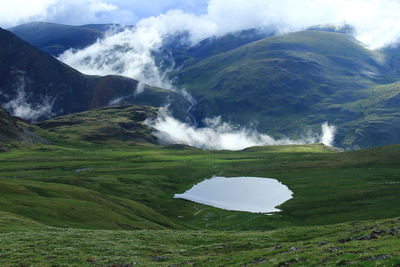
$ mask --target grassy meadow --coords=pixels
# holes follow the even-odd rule
[[[400,215],[400,146],[388,146],[350,152],[340,152],[322,145],[255,147],[240,151],[205,151],[183,146],[162,147],[153,145],[95,144],[87,142],[53,138],[53,145],[36,145],[20,147],[0,154],[0,265],[32,264],[37,265],[105,265],[135,263],[145,266],[167,266],[189,264],[208,266],[259,264],[276,266],[280,264],[311,265],[349,263],[357,265],[361,262],[367,265],[400,263],[400,242],[397,230],[400,224],[396,218]],[[279,207],[282,211],[271,215],[223,210],[173,198],[174,193],[182,193],[198,182],[215,175],[230,177],[241,176],[274,177],[294,191],[294,197]],[[385,230],[374,238],[369,237],[376,230]]]
[[[384,220],[356,222],[322,226],[287,228],[271,231],[249,231],[171,230],[140,230],[136,231],[116,230],[96,230],[49,227],[11,213],[0,212],[0,265],[5,266],[145,266],[243,266],[251,265],[266,266],[319,266],[323,265],[334,266],[397,266],[400,262],[399,240],[400,220]]]

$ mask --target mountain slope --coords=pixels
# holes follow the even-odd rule
[[[400,82],[395,83],[375,86],[362,90],[361,92],[369,96],[353,102],[349,102],[342,105],[336,105],[338,109],[342,112],[356,115],[354,121],[342,122],[346,128],[343,127],[343,132],[339,135],[344,136],[343,145],[358,148],[374,145],[375,146],[384,145],[394,143],[400,143],[400,114],[399,110],[400,104]]]
[[[5,109],[0,106],[0,153],[11,148],[10,144],[16,145],[17,143],[22,144],[48,144],[48,141],[33,133],[31,130],[38,130],[35,126],[29,124],[16,117],[12,117]]]
[[[214,36],[207,38],[192,46],[190,40],[189,42],[190,37],[188,33],[181,33],[164,38],[162,47],[157,52],[153,52],[156,61],[161,69],[168,67],[172,68],[177,66],[181,67],[191,65],[203,59],[222,53],[227,52],[246,44],[274,35],[274,31],[267,29],[250,29],[231,33],[221,36]]]
[[[17,213],[21,213],[28,217],[51,226],[99,229],[153,229],[182,228],[174,224],[167,218],[159,214],[150,208],[138,202],[102,194],[94,190],[90,190],[72,185],[23,180],[15,181],[11,179],[0,179],[0,191],[3,196],[0,201],[3,210]],[[75,173],[79,173],[78,169]]]
[[[82,112],[55,118],[41,122],[36,125],[64,139],[93,142],[112,143],[120,141],[127,143],[156,143],[157,139],[152,134],[153,129],[142,123],[148,118],[153,118],[157,116],[157,109],[149,106],[115,106]]]
[[[342,105],[370,97],[364,90],[369,87],[394,81],[396,77],[393,70],[383,59],[383,54],[367,49],[347,35],[339,33],[311,30],[266,38],[217,55],[206,58],[194,64],[185,66],[171,75],[178,85],[187,88],[197,99],[196,116],[202,118],[222,115],[223,119],[243,124],[257,121],[259,129],[274,135],[296,135],[307,132],[309,128],[316,129],[322,122],[328,121],[338,126],[340,132],[349,132],[355,130],[351,123],[362,118],[359,114],[343,109]],[[345,148],[375,145],[372,143],[359,143],[357,140]],[[343,146],[347,137],[338,135],[336,145]],[[398,140],[385,140],[392,144]]]
[[[139,81],[119,76],[95,76],[85,75],[71,68],[49,55],[28,44],[11,33],[7,31],[0,29],[0,73],[0,103],[13,114],[31,120],[41,120],[61,115],[84,111],[90,109],[109,105],[113,103],[125,103],[156,106],[162,106],[172,102],[171,107],[177,117],[184,119],[189,103],[178,93],[148,86],[144,86],[144,91],[140,94],[135,93]]]
[[[0,108],[0,142],[13,141],[21,140],[22,138],[22,132],[20,128],[18,126],[15,118],[12,118],[8,112],[1,107]]]

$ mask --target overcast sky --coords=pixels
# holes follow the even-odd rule
[[[400,0],[128,0],[0,0],[0,26],[5,28],[31,21],[46,21],[74,25],[79,25],[91,23],[118,23],[127,25],[138,24],[142,20],[146,20],[142,24],[152,25],[166,29],[174,28],[175,31],[184,28],[201,37],[213,34],[221,34],[232,31],[255,27],[273,27],[285,32],[300,30],[313,25],[330,23],[339,24],[348,23],[355,27],[357,39],[373,48],[398,42],[400,34]],[[154,15],[154,19],[147,19]]]
[[[93,23],[109,23],[134,24],[142,18],[153,16],[157,16],[172,9],[178,9],[198,15],[206,12],[207,8],[207,0],[105,0],[0,0],[0,26],[5,28],[32,21],[46,21],[74,25],[79,25]]]

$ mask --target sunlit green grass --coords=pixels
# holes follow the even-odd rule
[[[52,145],[40,145],[22,146],[0,154],[0,265],[89,265],[94,260],[98,266],[134,263],[144,266],[169,266],[175,264],[195,264],[201,266],[240,266],[251,263],[272,266],[289,263],[301,266],[347,264],[373,266],[380,264],[391,266],[399,263],[399,235],[389,229],[400,227],[397,217],[400,213],[400,145],[349,152],[340,152],[322,145],[255,147],[240,151],[206,151],[183,147],[179,149],[149,145],[140,146],[99,144],[77,141],[66,141],[55,138]],[[253,176],[277,178],[294,192],[294,197],[279,207],[283,211],[272,215],[228,211],[173,198],[174,193],[182,193],[193,185],[214,175],[233,176]],[[363,236],[368,236],[375,228],[387,231],[376,239],[356,240]],[[337,242],[344,237],[352,240],[344,243]]]
[[[157,231],[142,230],[138,231],[62,229],[45,226],[25,218],[0,211],[0,265],[71,266],[87,266],[95,262],[96,266],[109,266],[115,264],[136,264],[140,266],[170,266],[175,264],[203,266],[241,266],[245,264],[261,264],[267,266],[275,266],[286,263],[291,263],[298,266],[351,264],[355,266],[374,266],[378,265],[393,266],[400,263],[399,238],[400,233],[391,229],[400,229],[400,221],[395,219],[365,222],[356,222],[325,226],[293,227],[272,231],[242,231],[238,232],[226,231],[175,231],[171,230]],[[384,231],[373,239],[368,239],[375,230]]]
[[[399,199],[400,182],[399,145],[352,152],[338,152],[320,145],[269,147],[250,148],[244,151],[205,151],[193,149],[171,149],[154,146],[86,146],[76,143],[68,147],[40,146],[15,150],[0,154],[0,210],[13,212],[51,226],[102,229],[210,229],[233,230],[272,229],[284,226],[332,224],[359,219],[377,219],[397,216],[400,212]],[[282,212],[271,215],[227,211],[194,203],[180,199],[173,199],[174,194],[182,193],[198,182],[214,175],[233,176],[252,176],[277,178],[294,192],[294,198],[279,207]]]

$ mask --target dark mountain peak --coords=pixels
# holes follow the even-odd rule
[[[71,48],[76,49],[81,49],[93,43],[102,36],[103,32],[108,28],[104,25],[96,27],[93,24],[92,27],[74,26],[45,22],[32,22],[24,24],[8,29],[19,37],[45,52],[54,56],[58,56],[65,51]]]
[[[111,29],[114,31],[121,31],[127,27],[130,28],[134,26],[124,26],[117,24],[89,24],[77,26],[60,24],[47,22],[30,22],[13,27],[8,30],[24,40],[43,51],[53,56],[58,56],[69,49],[82,49],[94,43],[97,39],[102,37],[104,33]]]
[[[166,105],[169,101],[173,102],[174,113],[181,117],[185,116],[188,103],[181,95],[175,92],[147,86],[142,94],[136,95],[135,92],[139,81],[124,77],[112,75],[103,77],[86,75],[79,72],[27,43],[8,31],[1,29],[0,34],[0,80],[0,103],[14,115],[33,121],[41,120],[61,115],[84,111],[93,108],[108,106],[117,99],[119,103],[139,104],[157,106]]]

